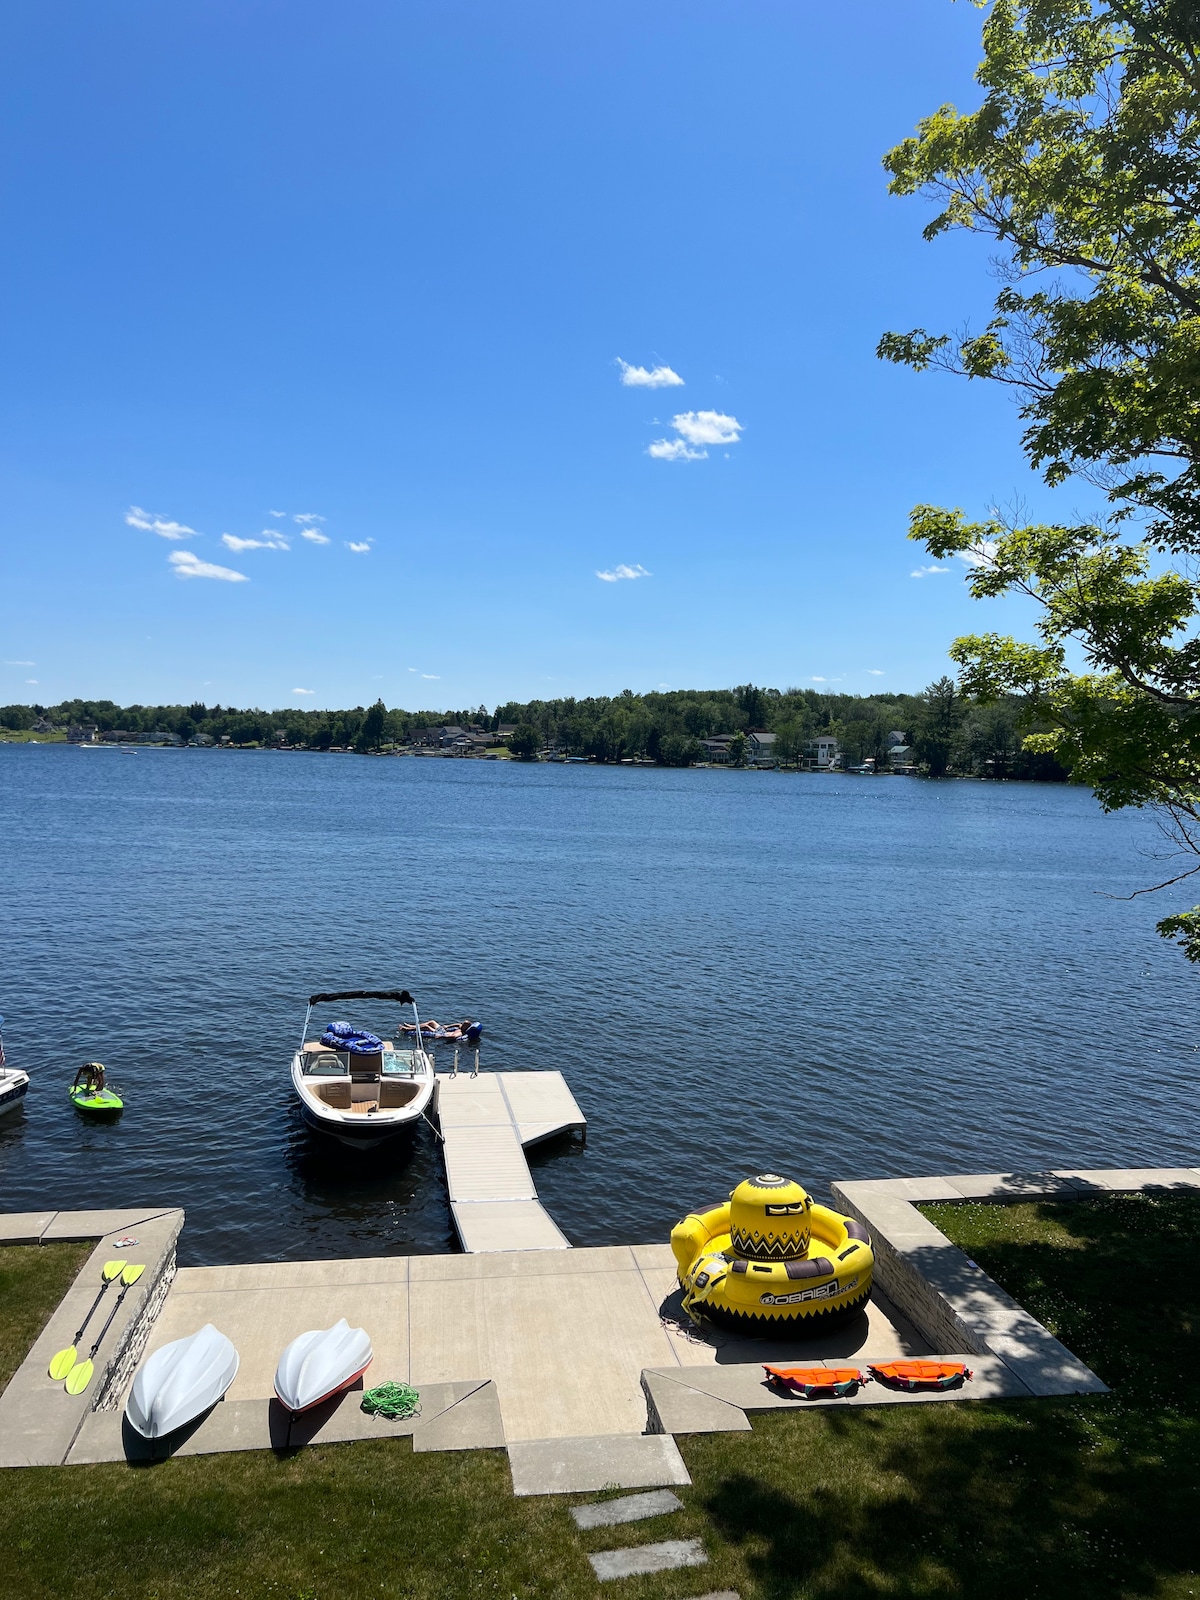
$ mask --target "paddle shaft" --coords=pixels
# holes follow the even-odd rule
[[[87,1326],[105,1294],[112,1279],[106,1279],[83,1321],[80,1328],[75,1335],[72,1344],[77,1346]]]
[[[110,1314],[90,1351],[87,1360],[92,1360],[117,1314],[124,1298],[132,1284],[124,1284]]]

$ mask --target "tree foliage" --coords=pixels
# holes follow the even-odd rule
[[[600,762],[647,759],[664,766],[689,766],[706,757],[702,739],[719,735],[743,736],[737,750],[746,753],[745,735],[754,727],[777,733],[776,757],[783,766],[801,765],[814,735],[827,732],[838,739],[848,764],[858,765],[872,755],[882,768],[891,736],[898,731],[916,745],[937,685],[920,695],[880,694],[861,696],[742,686],[732,689],[694,690],[507,703],[494,709],[411,712],[377,703],[369,708],[305,711],[292,706],[271,711],[214,706],[120,706],[110,701],[69,700],[45,711],[52,724],[92,723],[102,732],[121,730],[134,735],[162,730],[187,738],[200,734],[241,747],[284,744],[319,750],[375,750],[407,745],[442,724],[517,729],[507,740],[511,753],[533,759],[543,747]],[[1021,732],[1028,724],[1025,706],[1014,696],[989,707],[958,695],[946,771],[962,776],[1063,779],[1067,774],[1049,758],[1023,749]],[[0,707],[0,729],[27,730],[44,707]]]
[[[1200,592],[1190,563],[1200,550],[1200,7],[1187,0],[995,0],[984,25],[983,102],[969,114],[945,105],[885,158],[895,194],[925,193],[940,203],[925,237],[960,228],[990,236],[1004,251],[993,317],[982,333],[952,337],[920,329],[883,338],[879,354],[918,369],[933,366],[1012,386],[1020,400],[1025,453],[1052,486],[1076,475],[1105,491],[1106,515],[1084,524],[1022,525],[1018,519],[971,522],[961,512],[920,505],[913,513],[910,534],[937,558],[963,557],[976,598],[1021,592],[1039,605],[1038,643],[987,634],[955,640],[962,692],[982,702],[1017,694],[1046,725],[1024,741],[1031,754],[1051,757],[1094,788],[1104,808],[1156,806],[1178,848],[1200,856]],[[1159,929],[1200,960],[1200,912],[1194,938],[1171,917]],[[1082,652],[1084,672],[1070,670],[1071,646]]]

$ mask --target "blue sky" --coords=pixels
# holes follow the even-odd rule
[[[942,101],[975,105],[980,12],[945,0],[869,0],[850,9],[786,0],[564,6],[544,0],[355,0],[355,5],[211,0],[199,7],[12,0],[0,16],[4,349],[0,378],[0,702],[91,695],[150,702],[457,707],[521,698],[754,682],[914,691],[942,672],[955,631],[1029,626],[1017,603],[973,604],[958,572],[911,576],[927,559],[904,539],[910,505],[928,499],[979,513],[1017,496],[1060,515],[1091,502],[1073,488],[1050,495],[1023,465],[1015,407],[996,390],[884,366],[872,353],[884,330],[982,322],[994,291],[983,241],[921,241],[928,205],[889,198],[879,157]],[[622,382],[664,367],[683,383]]]

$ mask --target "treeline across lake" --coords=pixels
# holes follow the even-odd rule
[[[185,742],[227,742],[240,747],[284,744],[315,749],[385,750],[430,740],[433,730],[446,726],[494,733],[501,729],[512,753],[530,758],[545,748],[602,762],[645,758],[666,766],[687,766],[706,758],[704,739],[763,730],[776,734],[774,756],[783,767],[802,765],[810,742],[819,735],[836,736],[844,766],[885,765],[897,734],[902,734],[915,764],[934,777],[949,774],[1062,781],[1068,774],[1050,758],[1024,750],[1024,735],[1036,730],[1017,699],[980,704],[963,697],[952,680],[945,677],[916,695],[882,693],[863,696],[742,685],[734,689],[665,691],[639,695],[627,690],[614,697],[568,698],[433,712],[390,709],[380,700],[370,707],[322,711],[288,707],[272,711],[204,705],[118,706],[115,702],[75,699],[53,706],[0,706],[0,730],[94,726],[101,734],[123,731],[137,737],[164,731]],[[740,759],[742,746],[734,737],[734,761]]]

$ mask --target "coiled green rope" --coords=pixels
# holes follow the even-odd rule
[[[420,1410],[419,1392],[409,1385],[398,1382],[386,1382],[364,1392],[361,1403],[361,1409],[369,1414],[378,1415],[392,1420],[405,1419],[418,1415]]]

